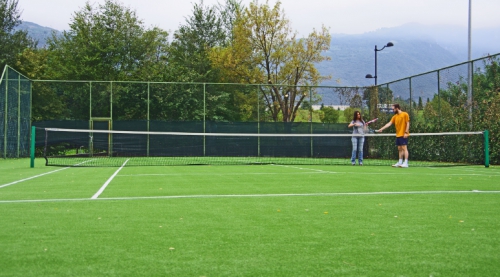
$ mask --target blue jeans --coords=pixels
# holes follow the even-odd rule
[[[356,156],[357,153],[358,155],[358,160],[359,164],[362,164],[363,162],[363,153],[364,137],[352,137],[352,152],[351,161],[354,165],[355,164]]]

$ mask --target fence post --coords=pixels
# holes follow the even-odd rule
[[[34,168],[35,154],[35,148],[36,130],[35,126],[32,126],[31,133],[30,153],[30,168]]]
[[[439,127],[440,132],[442,128],[442,122],[441,109],[441,105],[440,88],[440,70],[438,70],[438,90],[437,94],[438,100],[438,109]]]
[[[150,83],[148,80],[147,95],[147,130],[149,133],[150,129]],[[150,135],[148,132],[147,139],[147,157],[149,157],[150,151]]]
[[[313,88],[309,87],[309,101],[310,105],[309,112],[310,130],[310,134],[313,134],[313,125],[312,120],[313,122],[312,104],[312,89]],[[313,147],[314,147],[313,141],[313,137],[311,136],[310,140],[310,144],[311,158],[314,157],[314,151]]]
[[[260,85],[258,85],[257,88],[257,133],[260,134]],[[260,146],[260,136],[258,136],[258,145],[257,143],[258,151],[258,157],[262,156],[261,155]]]
[[[489,167],[489,132],[490,131],[486,130],[484,132],[484,142],[485,160],[485,167]]]
[[[203,109],[204,107],[203,116],[203,132],[205,135],[206,131],[206,83],[203,83]],[[203,139],[203,155],[205,158],[206,154],[206,137],[204,134]]]

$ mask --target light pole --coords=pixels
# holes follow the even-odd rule
[[[375,80],[375,86],[377,86],[377,52],[381,51],[387,47],[391,47],[395,45],[391,42],[388,42],[383,48],[379,49],[378,50],[376,44],[374,49],[375,53],[375,76],[370,75],[372,74],[368,74],[367,73],[366,78],[374,78]]]

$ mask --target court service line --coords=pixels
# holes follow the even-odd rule
[[[100,198],[93,199],[85,198],[63,199],[42,199],[20,200],[0,200],[0,204],[9,203],[28,203],[51,202],[63,202],[98,201],[113,201],[136,200],[176,199],[199,199],[208,198],[206,199],[215,198],[242,198],[287,197],[304,197],[327,196],[361,196],[384,195],[418,195],[441,194],[500,194],[500,191],[488,191],[472,190],[470,191],[419,191],[397,192],[354,192],[332,193],[319,193],[275,194],[245,194],[223,195],[183,195],[161,196],[124,197]]]
[[[276,165],[272,165],[275,166],[289,168],[304,170],[308,170],[317,172],[326,173],[332,173],[334,174],[339,172],[335,172],[323,170],[308,168],[304,168],[292,166],[281,165],[275,164]]]
[[[218,173],[174,173],[142,174],[127,174],[116,176],[117,177],[133,177],[156,176],[219,176],[242,175],[293,175],[316,174],[350,174],[353,172],[343,172],[325,171],[321,171],[309,172],[303,171],[301,172],[284,172],[266,173],[262,172],[244,173],[246,172],[238,173],[226,173],[222,174]],[[500,175],[496,174],[489,174],[467,173],[419,173],[419,175],[434,176],[481,176],[500,177]],[[394,169],[394,171],[402,170],[399,172],[356,172],[357,175],[407,175],[410,173],[405,171],[404,173],[405,169]]]
[[[97,199],[101,193],[102,193],[109,184],[115,177],[119,172],[126,164],[130,159],[127,159],[118,170],[115,171],[115,172],[103,185],[91,198],[92,199]]]

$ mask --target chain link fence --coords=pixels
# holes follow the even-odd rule
[[[247,132],[328,133],[349,133],[346,123],[350,122],[354,110],[360,110],[365,119],[380,118],[373,128],[378,128],[387,122],[392,115],[391,104],[398,103],[410,114],[412,122],[412,132],[474,131],[487,129],[491,131],[491,158],[498,163],[498,127],[499,103],[500,73],[497,72],[500,53],[469,62],[463,63],[372,87],[298,86],[255,84],[178,83],[30,80],[9,67],[4,68],[0,86],[0,152],[3,158],[28,156],[29,128],[32,119],[35,125],[71,125],[71,121],[88,122],[88,128],[118,129],[136,131],[151,131],[160,130],[196,132],[217,132],[223,129],[227,132],[243,133]],[[469,88],[469,68],[473,73],[471,77],[473,85]],[[31,91],[33,91],[33,108],[31,104]]]

